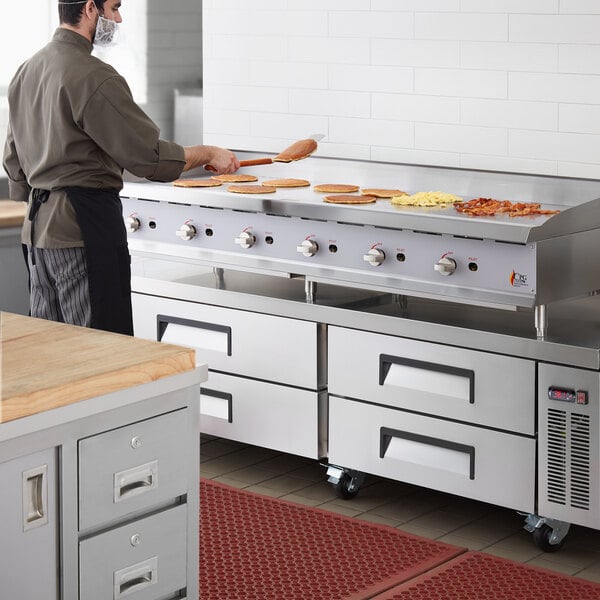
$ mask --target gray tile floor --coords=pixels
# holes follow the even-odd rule
[[[310,506],[314,506],[348,516],[388,525],[415,534],[557,571],[600,583],[600,531],[581,527],[573,526],[562,549],[553,553],[543,553],[533,542],[530,534],[522,529],[523,520],[515,511],[395,481],[369,475],[357,496],[349,501],[338,498],[331,484],[327,483],[325,469],[316,461],[267,449],[203,435],[201,439],[201,476],[240,488]]]

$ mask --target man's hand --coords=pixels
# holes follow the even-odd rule
[[[193,146],[184,148],[186,163],[184,170],[185,171],[201,166],[211,167],[210,170],[218,174],[234,173],[240,166],[239,161],[234,153],[229,150],[214,146]]]

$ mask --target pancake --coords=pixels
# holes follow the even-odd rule
[[[376,196],[360,195],[338,194],[340,195],[333,195],[324,197],[323,200],[324,202],[336,204],[365,204],[372,203],[376,202]]]
[[[309,181],[302,179],[275,179],[277,180],[262,181],[263,185],[274,187],[294,188],[295,187],[305,187],[310,185]]]
[[[225,174],[221,175],[218,175],[211,178],[217,181],[228,183],[233,183],[254,182],[258,180],[256,176],[248,174]]]
[[[216,181],[212,179],[191,180],[193,179],[182,179],[173,181],[173,185],[179,187],[193,188],[194,187],[216,187],[222,185],[221,181]]]
[[[255,185],[230,185],[226,191],[234,193],[251,194],[272,193],[276,191],[276,188],[271,186]]]
[[[361,194],[374,196],[378,198],[391,198],[395,196],[403,196],[408,195],[408,193],[398,189],[391,189],[371,188],[361,189]]]
[[[343,194],[347,194],[359,191],[359,186],[346,184],[321,184],[313,187],[314,191],[319,192],[332,193]]]

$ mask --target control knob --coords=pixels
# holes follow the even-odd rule
[[[442,275],[447,276],[452,275],[455,271],[457,267],[457,263],[454,259],[447,257],[443,257],[434,265],[434,269]]]
[[[318,252],[319,248],[318,243],[310,239],[306,239],[302,241],[301,245],[297,246],[297,252],[302,254],[306,257],[312,257]]]
[[[385,252],[378,248],[371,248],[368,253],[363,256],[364,261],[369,263],[372,266],[380,266],[384,262],[385,258]]]
[[[251,248],[255,244],[256,240],[255,236],[251,233],[247,231],[243,231],[239,236],[235,238],[235,243],[239,245],[243,248]]]
[[[125,226],[127,231],[131,233],[135,232],[136,231],[141,227],[141,223],[139,219],[137,217],[129,216],[125,218]]]
[[[176,235],[183,240],[188,241],[192,239],[196,236],[197,232],[196,228],[194,226],[187,223],[185,223],[176,231]]]

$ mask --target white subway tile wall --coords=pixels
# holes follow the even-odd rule
[[[558,175],[600,179],[600,0],[258,0],[249,10],[247,0],[203,0],[205,142],[244,150],[277,151],[293,140],[317,131],[326,134],[318,153],[325,156]]]

